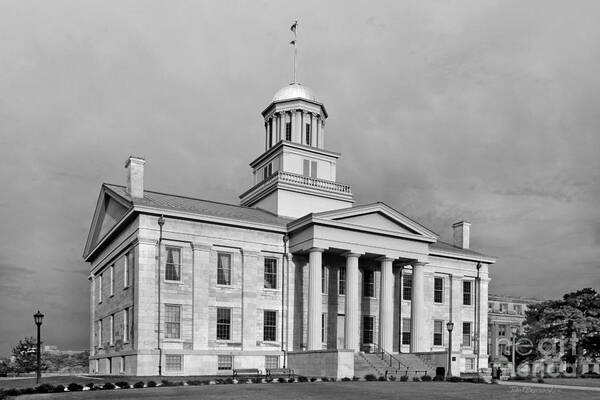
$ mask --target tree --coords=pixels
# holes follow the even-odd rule
[[[588,288],[566,294],[559,300],[550,300],[531,305],[526,312],[525,336],[536,346],[528,357],[532,361],[552,355],[564,361],[571,363],[576,363],[576,376],[582,376],[585,357],[596,357],[600,355],[600,294],[593,289]],[[543,341],[546,345],[546,350],[538,348]],[[558,349],[553,345],[558,344]]]
[[[12,350],[12,353],[15,359],[14,364],[12,367],[13,371],[17,373],[23,373],[35,371],[37,368],[37,359],[36,355],[37,345],[33,337],[26,337],[20,341]]]

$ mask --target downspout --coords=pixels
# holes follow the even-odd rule
[[[158,250],[157,284],[158,286],[158,309],[157,332],[157,341],[159,354],[158,369],[158,375],[162,377],[162,359],[161,334],[161,275],[160,271],[161,267],[161,247],[163,231],[163,226],[165,222],[163,215],[158,218],[159,231]]]
[[[281,347],[283,354],[283,368],[286,368],[287,362],[287,342],[288,338],[289,316],[289,296],[288,298],[289,290],[289,270],[287,275],[285,270],[289,269],[289,263],[287,251],[287,246],[289,238],[287,234],[284,234],[283,239],[283,250],[284,252],[283,257],[284,265],[282,269],[282,306],[281,325],[282,329],[281,334]],[[288,278],[288,285],[285,285],[285,279]],[[288,303],[288,307],[286,309],[286,303]],[[284,310],[285,312],[285,319],[284,316]]]
[[[479,261],[477,264],[476,291],[476,303],[475,307],[476,313],[475,317],[476,323],[476,352],[477,374],[479,377],[480,361],[480,314],[479,310],[480,306],[480,272],[481,264]]]

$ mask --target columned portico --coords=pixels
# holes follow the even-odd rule
[[[393,301],[394,297],[393,292],[393,279],[392,265],[393,259],[388,257],[383,257],[379,259],[381,266],[380,302],[379,313],[379,345],[384,351],[391,352],[393,349]]]
[[[308,305],[308,329],[307,350],[320,350],[322,347],[321,329],[322,307],[322,254],[324,250],[320,248],[311,248],[309,251],[309,270]]]
[[[358,351],[359,349],[360,306],[359,269],[359,258],[360,254],[354,253],[346,253],[346,276],[345,299],[345,322],[344,331],[345,349]]]
[[[410,352],[420,352],[427,351],[427,338],[425,334],[426,320],[424,312],[425,308],[424,285],[424,271],[425,263],[418,262],[412,264],[412,287],[411,310],[411,339]]]

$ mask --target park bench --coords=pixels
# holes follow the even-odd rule
[[[236,378],[244,377],[249,378],[254,378],[261,377],[261,374],[262,375],[260,370],[255,368],[247,368],[245,369],[234,369],[233,372],[233,377]]]
[[[294,376],[294,372],[292,369],[286,368],[272,368],[266,370],[266,374],[269,378],[282,377],[286,377],[290,378]]]

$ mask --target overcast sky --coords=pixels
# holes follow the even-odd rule
[[[36,334],[32,315],[38,308],[46,314],[44,326],[45,343],[76,350],[89,346],[89,305],[88,268],[81,256],[101,182],[125,184],[124,162],[129,154],[145,156],[147,189],[235,203],[252,182],[248,163],[264,150],[263,125],[260,114],[276,90],[288,83],[291,75],[290,23],[299,18],[299,80],[316,92],[328,109],[326,148],[343,153],[338,165],[338,180],[352,185],[358,204],[382,200],[451,241],[451,224],[464,218],[472,223],[472,247],[499,258],[492,268],[491,293],[551,298],[582,287],[600,288],[600,35],[599,1],[391,1],[387,2],[259,1],[238,2],[164,1],[3,1],[0,7],[0,355],[7,354],[20,337]]]

